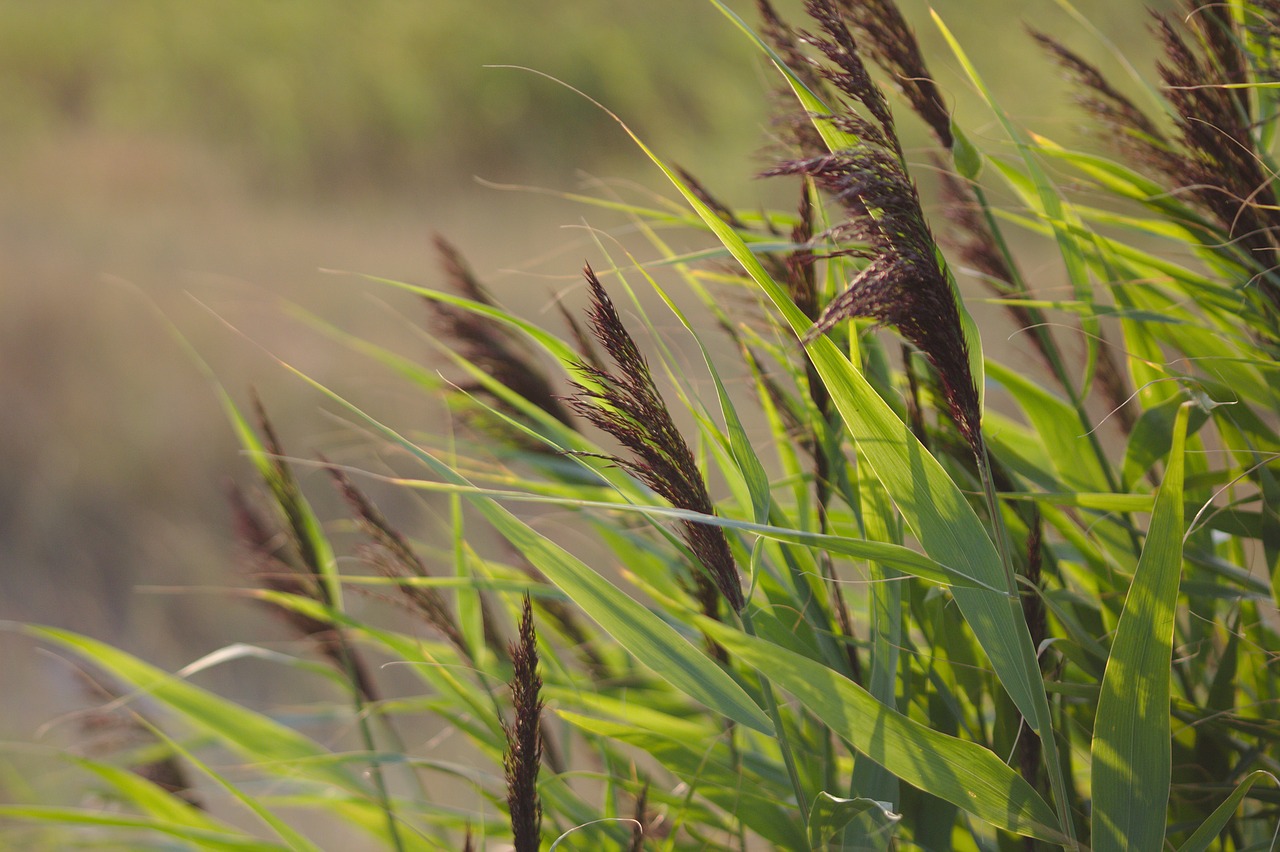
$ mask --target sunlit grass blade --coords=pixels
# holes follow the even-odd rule
[[[1255,770],[1245,777],[1227,799],[1215,809],[1208,819],[1178,848],[1178,852],[1204,852],[1219,838],[1223,830],[1253,786],[1260,781],[1267,780],[1280,787],[1280,780],[1273,773],[1263,770]],[[1271,847],[1275,847],[1274,838]]]
[[[798,77],[763,39],[735,13],[719,0],[709,0],[719,10],[760,49],[765,53],[787,80],[801,105],[809,115],[815,127],[829,148],[834,151],[849,149],[859,142],[855,136],[839,128],[830,120],[832,112],[829,106]]]
[[[272,491],[280,512],[285,514],[290,528],[296,532],[296,543],[310,569],[317,572],[328,602],[339,612],[343,609],[342,587],[337,577],[336,561],[330,544],[310,503],[290,486],[287,468],[276,467],[283,461],[274,458],[221,384],[215,381],[215,389],[241,443],[263,480]]]
[[[646,717],[639,722],[604,720],[561,709],[557,714],[580,730],[637,747],[658,759],[660,763],[689,786],[691,793],[736,814],[749,829],[780,848],[802,848],[804,833],[793,806],[764,791],[777,789],[774,784],[787,784],[785,777],[764,785],[756,772],[735,767],[732,755],[726,744],[679,736],[652,729]]]
[[[867,798],[840,798],[824,792],[816,796],[809,818],[809,844],[811,849],[823,849],[836,833],[844,829],[853,821],[865,815],[868,829],[859,836],[860,844],[853,848],[876,848],[872,843],[881,848],[891,848],[891,841],[896,824],[901,817],[886,810],[881,802]]]
[[[869,672],[865,685],[870,694],[890,709],[897,710],[900,654],[903,644],[904,618],[903,614],[904,584],[897,581],[902,577],[894,568],[874,559],[867,567],[872,586],[869,592]],[[866,536],[874,540],[901,540],[901,531],[889,497],[870,470],[859,470],[859,493]],[[901,790],[897,778],[889,771],[873,761],[856,761],[850,785],[851,795],[899,805],[901,801]],[[869,818],[854,820],[843,837],[846,844],[871,843],[885,839],[880,835],[872,838],[867,833],[882,828],[881,820]]]
[[[86,758],[72,758],[76,765],[98,776],[112,787],[131,806],[154,818],[176,824],[185,824],[202,831],[232,833],[231,827],[212,818],[206,812],[170,790],[163,788],[133,770]]]
[[[561,339],[536,325],[499,308],[445,292],[390,279],[364,275],[367,280],[387,285],[448,305],[459,308],[495,321],[522,333],[554,357],[564,367],[570,369],[580,360],[577,353]]]
[[[100,810],[38,805],[0,805],[0,817],[11,820],[39,821],[59,826],[78,826],[119,829],[125,831],[164,835],[189,844],[194,848],[234,852],[278,852],[291,847],[266,842],[259,839],[226,833],[154,817],[129,815]]]
[[[58,628],[28,625],[22,629],[27,634],[75,652],[153,700],[167,707],[197,729],[213,735],[246,758],[265,767],[311,781],[329,784],[353,791],[368,792],[358,774],[341,768],[318,766],[308,773],[298,769],[306,759],[328,754],[324,748],[303,734],[182,680],[102,642]]]
[[[1152,495],[1143,493],[1079,492],[1000,492],[1000,498],[1006,500],[1030,501],[1055,505],[1076,507],[1105,512],[1116,512],[1121,513],[1150,511],[1154,502]]]
[[[1070,231],[1077,218],[1068,206],[1064,205],[1061,195],[1037,160],[1032,143],[1008,116],[1000,106],[964,50],[936,11],[931,9],[931,16],[970,80],[994,114],[1008,136],[1016,145],[1043,207],[1043,213],[1053,230],[1070,283],[1078,299],[1088,300],[1091,286],[1083,253],[1077,241]],[[1096,347],[1097,320],[1087,316],[1082,319],[1085,330],[1090,333],[1086,339],[1090,361],[1085,376],[1091,375]]]
[[[449,481],[441,482],[397,478],[398,483],[418,490],[463,494],[485,498],[498,502],[555,504],[570,507],[636,513],[651,517],[690,521],[758,535],[771,540],[813,548],[852,558],[874,560],[910,575],[959,589],[979,590],[1005,596],[995,578],[984,580],[958,567],[942,563],[902,545],[831,534],[824,534],[755,523],[664,506],[604,502],[477,487],[469,483]]]
[[[764,468],[749,439],[745,428],[722,380],[709,351],[689,320],[665,291],[650,278],[650,282],[668,307],[689,333],[699,348],[709,373],[715,385],[717,396],[725,422],[728,441],[735,462],[749,492],[754,522],[762,524],[768,521],[771,498],[769,480]]]
[[[767,673],[776,686],[791,693],[807,708],[856,749],[913,786],[951,802],[995,826],[1024,835],[1057,842],[1064,840],[1053,811],[1030,785],[992,753],[978,745],[939,733],[885,706],[860,687],[825,666],[764,641],[704,622],[734,656]]]
[[[1098,850],[1159,849],[1164,841],[1171,768],[1170,735],[1170,674],[1175,614],[1182,562],[1184,449],[1191,402],[1179,408],[1170,454],[1143,550],[1128,594],[1102,682],[1092,744],[1092,846]]]
[[[316,846],[302,834],[253,795],[233,782],[221,772],[156,726],[149,725],[152,734],[188,765],[208,779],[248,812],[252,814],[277,835],[295,852],[317,852]],[[321,789],[330,790],[332,785],[320,784]],[[385,820],[386,812],[384,807],[380,812]],[[361,765],[361,771],[367,771],[367,765]],[[356,795],[366,795],[361,791],[357,791]],[[315,759],[323,760],[325,755]]]
[[[671,627],[631,597],[626,595],[565,549],[546,538],[475,487],[457,471],[305,374],[293,372],[391,441],[404,448],[448,484],[461,487],[470,502],[504,538],[634,656],[676,688],[715,711],[758,731],[770,731],[768,720],[758,706],[733,679]]]
[[[1107,477],[1096,456],[1073,407],[1036,383],[1018,372],[1000,364],[993,363],[988,366],[988,373],[1014,397],[1045,444],[1049,457],[1055,461],[1059,476],[1067,484],[1085,491],[1110,491]]]

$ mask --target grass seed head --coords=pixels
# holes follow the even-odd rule
[[[438,333],[455,344],[457,351],[504,386],[566,425],[572,425],[571,418],[546,375],[535,367],[536,361],[498,321],[454,305],[427,300],[435,318]],[[442,237],[436,235],[435,244],[442,267],[453,289],[467,299],[491,307],[496,305],[456,248]],[[469,393],[484,390],[475,384],[462,386]],[[499,399],[497,405],[507,407]]]
[[[944,148],[950,149],[953,144],[949,110],[925,63],[918,41],[894,0],[837,0],[837,7],[843,12],[846,22],[859,34],[861,43],[872,60],[890,75],[912,108],[929,127]]]
[[[537,670],[538,658],[531,602],[527,593],[523,600],[518,640],[511,643],[509,650],[513,671],[510,685],[514,716],[512,722],[502,724],[508,745],[503,759],[507,788],[507,799],[516,852],[537,852],[541,847],[540,837],[542,804],[536,788],[543,747],[541,712],[543,708],[540,693],[542,682]]]
[[[857,252],[870,259],[842,293],[832,300],[807,334],[812,338],[851,318],[870,318],[895,328],[927,357],[939,373],[943,394],[960,432],[976,453],[980,444],[980,405],[970,366],[968,349],[952,287],[940,263],[937,247],[923,214],[918,194],[895,151],[869,144],[851,150],[784,163],[765,174],[770,175],[807,175],[844,207],[848,218],[838,227],[839,233],[867,246]]]
[[[344,471],[331,465],[326,465],[337,489],[351,509],[360,528],[377,546],[369,559],[384,576],[394,579],[413,580],[431,575],[426,565],[411,547],[407,539],[391,525],[368,497],[355,485]],[[464,655],[468,654],[466,642],[443,595],[436,589],[405,582],[396,586],[407,603],[432,627],[439,632]]]
[[[613,362],[613,368],[603,369],[584,364],[580,368],[589,385],[580,385],[570,406],[594,425],[608,433],[631,452],[630,458],[609,457],[610,461],[627,470],[676,507],[709,515],[715,512],[697,463],[654,383],[648,363],[623,324],[617,310],[589,265],[584,272],[592,294],[591,329]],[[681,521],[681,536],[716,588],[737,612],[745,604],[735,563],[722,528]]]

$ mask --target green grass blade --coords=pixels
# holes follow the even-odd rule
[[[748,437],[742,422],[715,365],[713,358],[690,321],[669,296],[650,277],[650,282],[668,307],[690,334],[699,348],[716,389],[717,396],[725,422],[730,448],[735,462],[749,492],[755,522],[762,524],[768,521],[771,498],[768,476]]]
[[[1106,473],[1093,451],[1074,408],[1038,384],[1004,365],[993,362],[988,367],[988,373],[1013,396],[1044,443],[1049,457],[1053,460],[1061,480],[1079,490],[1098,492],[1111,490]]]
[[[993,825],[1012,832],[1051,841],[1063,840],[1053,811],[1024,779],[989,751],[976,744],[944,735],[885,706],[862,688],[823,665],[775,645],[706,621],[700,621],[732,655],[766,673],[774,684],[795,696],[801,704],[859,751],[910,784],[950,802]]]
[[[1280,787],[1280,779],[1270,772],[1263,770],[1256,770],[1248,775],[1236,788],[1232,793],[1178,849],[1178,852],[1204,852],[1219,836],[1248,792],[1257,782],[1265,779]]]
[[[469,483],[398,479],[393,481],[411,488],[433,492],[456,493],[503,502],[520,502],[550,504],[576,508],[638,513],[652,518],[690,521],[761,536],[774,541],[819,549],[850,558],[872,560],[919,578],[960,589],[988,592],[1003,597],[1003,581],[984,580],[952,565],[947,565],[902,545],[760,524],[665,506],[596,501],[478,487]]]
[[[956,588],[955,598],[1007,692],[1044,742],[1053,742],[1054,735],[1047,697],[1021,608],[994,544],[960,489],[843,353],[825,336],[809,343],[807,350],[864,459],[870,464],[930,557],[1003,592]],[[773,280],[743,240],[622,122],[614,116],[644,153],[665,174],[726,248],[765,292],[788,325],[802,338],[811,324],[780,284]],[[1057,798],[1065,800],[1065,782],[1056,748],[1044,750]],[[1064,800],[1057,803],[1065,830],[1071,831]]]
[[[754,772],[737,767],[727,746],[703,732],[701,738],[679,737],[653,729],[646,718],[639,723],[599,719],[560,709],[556,714],[580,730],[594,735],[606,737],[644,750],[689,786],[691,792],[737,815],[748,828],[779,848],[803,848],[803,829],[792,806],[774,794],[775,784],[763,782]]]
[[[1132,512],[1150,512],[1155,501],[1152,495],[1143,493],[1079,492],[1000,492],[999,496],[1003,500],[1029,501],[1060,506],[1069,506],[1105,512],[1127,513]]]
[[[1028,632],[1014,590],[1010,588],[994,544],[960,489],[831,340],[820,336],[806,349],[866,461],[873,467],[929,557],[1004,593],[957,588],[955,597],[1001,681],[1024,716],[1045,742],[1054,739],[1049,707]],[[785,321],[802,337],[811,323],[782,287],[772,279],[742,239],[618,118],[631,138],[682,194],[706,224],[768,296]],[[1056,766],[1056,749],[1045,750],[1052,766]]]
[[[271,489],[281,512],[289,515],[286,519],[290,527],[298,531],[298,547],[311,551],[328,601],[338,612],[343,610],[343,598],[334,553],[320,522],[307,500],[295,489],[290,489],[285,478],[292,476],[286,472],[283,477],[267,449],[221,384],[215,382],[215,388],[237,436],[261,476]]]
[[[246,792],[159,728],[148,723],[148,727],[156,738],[166,745],[188,765],[209,779],[249,812],[253,814],[280,837],[295,852],[318,852],[317,847],[270,809],[256,796]],[[290,770],[299,764],[301,760],[291,760]],[[329,793],[329,785],[321,786]]]
[[[71,758],[76,765],[98,776],[113,787],[118,795],[122,797],[133,807],[153,818],[177,825],[184,824],[201,831],[232,833],[230,827],[208,816],[205,811],[186,800],[129,769],[85,758]]]
[[[732,678],[664,621],[610,583],[574,556],[534,530],[494,501],[483,497],[474,497],[472,503],[500,533],[552,582],[560,588],[591,618],[639,660],[674,687],[711,709],[755,730],[770,731],[767,719],[759,708]],[[453,473],[442,465],[436,471],[445,477]]]
[[[1086,300],[1091,289],[1084,256],[1076,239],[1071,233],[1072,226],[1077,224],[1075,215],[1064,205],[1061,196],[1036,158],[1033,144],[1000,107],[960,44],[935,10],[930,10],[933,20],[968,77],[1018,149],[1042,204],[1044,216],[1052,227],[1071,284],[1078,298]],[[1087,331],[1095,332],[1096,321],[1086,317],[1084,321]]]
[[[0,817],[7,819],[35,821],[57,825],[114,828],[166,835],[191,844],[192,848],[257,852],[275,852],[289,848],[253,838],[218,832],[181,823],[175,823],[154,817],[144,817],[101,811],[65,807],[26,805],[0,805]]]
[[[522,333],[554,357],[569,370],[581,360],[577,353],[561,339],[539,327],[500,308],[440,291],[390,279],[373,276],[364,276],[367,280],[403,290],[425,298],[465,310],[482,317],[493,320]]]
[[[586,564],[527,525],[445,463],[308,376],[285,365],[291,371],[418,459],[448,484],[458,487],[489,523],[551,581],[635,657],[677,689],[711,709],[753,729],[768,733],[772,728],[762,710],[732,678],[659,617],[604,579]]]
[[[719,0],[709,0],[721,12],[760,49],[764,52],[784,76],[828,148],[833,151],[846,150],[858,144],[857,137],[837,127],[830,119],[833,113],[819,95],[814,92],[790,69],[776,52],[735,13]]]
[[[1094,850],[1159,850],[1164,841],[1171,772],[1170,672],[1175,616],[1182,560],[1184,522],[1183,490],[1185,437],[1191,402],[1181,406],[1173,433],[1173,444],[1146,540],[1126,601],[1103,679],[1092,741],[1092,833]]]
[[[23,631],[34,637],[71,650],[125,682],[149,698],[169,708],[199,730],[211,734],[254,763],[278,768],[309,780],[364,793],[368,792],[358,775],[336,767],[317,766],[308,774],[294,770],[308,759],[329,754],[323,747],[303,734],[191,684],[104,643],[60,628],[25,624]]]
[[[808,824],[809,845],[811,849],[825,849],[832,836],[844,829],[852,821],[863,815],[867,816],[868,830],[861,834],[859,849],[890,848],[894,826],[901,817],[886,810],[882,803],[868,798],[841,798],[822,791],[816,798],[811,808]],[[879,840],[878,846],[869,845]]]
[[[900,650],[903,646],[903,599],[905,584],[897,581],[902,575],[880,561],[871,561],[867,568],[871,584],[867,609],[869,616],[869,674],[865,683],[870,694],[891,709],[897,709]],[[901,536],[889,497],[870,470],[860,469],[858,490],[866,533],[869,538],[888,541]],[[855,764],[850,786],[851,795],[892,803],[895,807],[902,801],[899,782],[890,772],[872,761],[858,760]],[[844,843],[874,842],[866,833],[882,828],[878,820],[863,818],[854,822],[844,834]]]

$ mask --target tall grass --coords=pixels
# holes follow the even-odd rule
[[[317,516],[262,405],[251,419],[220,389],[231,421],[264,484],[263,497],[233,496],[253,596],[289,622],[324,663],[238,645],[200,665],[255,655],[331,679],[343,690],[354,746],[329,747],[281,715],[248,709],[82,635],[28,624],[20,629],[91,664],[148,749],[66,759],[110,793],[114,807],[7,803],[0,812],[27,839],[224,848],[335,848],[326,832],[341,824],[386,848],[748,849],[1264,849],[1278,846],[1276,608],[1280,598],[1280,394],[1277,383],[1280,211],[1273,187],[1280,4],[1231,2],[1153,18],[1164,57],[1143,106],[1051,35],[1031,35],[1070,75],[1107,151],[1071,151],[1009,118],[973,56],[933,17],[952,55],[927,58],[892,0],[811,0],[801,28],[760,0],[757,27],[712,0],[776,70],[783,103],[768,180],[792,182],[793,210],[736,210],[630,133],[678,200],[641,204],[617,195],[583,200],[626,215],[650,257],[602,240],[585,276],[587,312],[564,307],[555,331],[504,310],[445,239],[436,241],[447,288],[385,283],[429,303],[446,374],[325,326],[354,351],[449,403],[450,430],[381,421],[300,373],[379,453],[415,464],[318,460],[351,509],[348,525]],[[388,481],[444,507],[439,526],[407,533],[391,523],[368,494]],[[1002,306],[1018,326],[1026,353],[998,359],[968,310],[980,301]],[[955,115],[929,68],[955,63],[986,102],[987,115]],[[422,713],[468,744],[465,759],[447,762],[402,733]],[[906,154],[896,127],[901,110],[913,110],[936,137],[932,161]],[[1020,255],[1030,236],[1052,248],[1069,289],[1044,288],[1040,255]],[[947,215],[932,218],[915,180],[922,168],[939,172]],[[351,603],[374,593],[413,614],[410,628]],[[993,119],[1007,137],[983,150],[974,129]],[[703,236],[703,249],[677,251],[672,230]],[[957,280],[978,281],[990,295],[962,297]],[[440,795],[449,784],[471,791],[468,803]],[[389,690],[389,663],[413,680]]]

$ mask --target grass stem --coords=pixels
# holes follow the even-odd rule
[[[802,821],[807,829],[808,825],[809,805],[781,715],[780,709],[768,678],[761,672],[759,676],[766,711],[773,723],[777,739],[786,769],[795,794]],[[744,607],[739,613],[745,632],[752,637],[756,636],[752,619],[748,609]]]

